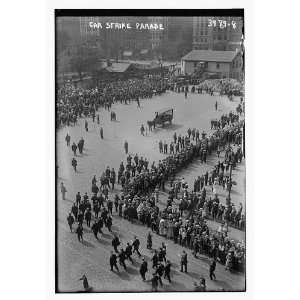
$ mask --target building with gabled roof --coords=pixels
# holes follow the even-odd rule
[[[242,56],[240,51],[225,51],[203,50],[193,50],[190,52],[181,59],[181,73],[185,75],[195,75],[199,77],[206,75],[213,75],[218,78],[234,78],[240,81],[241,77],[241,73],[243,70],[243,61]]]

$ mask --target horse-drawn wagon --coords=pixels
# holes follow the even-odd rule
[[[155,113],[155,119],[154,117],[153,121],[147,121],[148,127],[149,127],[149,131],[152,131],[152,128],[154,128],[154,130],[157,125],[162,125],[162,128],[166,122],[167,123],[172,124],[174,110],[172,108],[168,108],[166,109],[162,109],[156,112]]]

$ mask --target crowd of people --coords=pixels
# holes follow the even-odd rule
[[[97,182],[96,176],[92,177],[91,197],[77,193],[75,201],[67,218],[71,233],[75,224],[78,241],[83,242],[83,222],[92,232],[97,240],[103,232],[104,226],[112,235],[113,212],[131,222],[139,222],[148,227],[151,231],[184,247],[191,249],[194,256],[205,255],[211,257],[210,280],[215,278],[214,272],[216,261],[225,265],[225,270],[244,272],[245,262],[245,246],[243,241],[230,240],[228,236],[228,225],[243,229],[245,228],[245,218],[242,205],[237,208],[230,201],[229,196],[226,205],[221,204],[216,189],[217,185],[229,192],[234,184],[231,178],[231,172],[243,157],[241,146],[244,121],[239,119],[242,111],[222,115],[220,120],[212,120],[211,128],[216,130],[209,136],[195,128],[188,128],[186,135],[173,135],[171,143],[160,141],[158,147],[160,152],[166,154],[166,158],[150,164],[147,159],[136,154],[127,156],[126,163],[121,162],[118,172],[108,166]],[[58,92],[58,126],[74,124],[81,116],[92,116],[94,121],[95,114],[101,105],[108,109],[117,101],[126,103],[141,98],[151,98],[154,93],[163,93],[167,87],[157,78],[144,78],[112,83],[90,90],[86,90],[66,86]],[[220,151],[225,151],[225,160],[217,163],[211,171],[197,177],[191,191],[184,179],[175,181],[175,175],[197,157],[202,163],[206,163],[206,157],[216,150],[219,158]],[[139,250],[140,241],[135,237],[134,242],[128,242],[119,252],[118,247],[121,243],[115,234],[112,241],[113,250],[109,259],[112,272],[115,268],[119,273],[117,262],[126,270],[126,260],[130,261],[133,253],[142,256]],[[162,276],[171,282],[170,274],[171,262],[166,259],[166,250],[164,245],[159,249],[154,251],[151,282],[153,291],[157,290],[158,284],[162,285]],[[165,185],[168,180],[171,187],[166,207],[159,208],[159,189],[165,191]],[[75,157],[77,147],[82,154],[84,146],[83,138],[76,144],[70,145],[70,136],[66,135],[67,146],[71,146]],[[208,218],[222,222],[217,232],[210,230],[207,224]],[[144,281],[148,269],[147,262],[143,258],[139,273]],[[186,252],[184,250],[181,258],[181,271],[187,270]],[[122,193],[111,196],[109,191],[113,191],[116,183],[122,185]],[[194,289],[205,290],[205,281],[203,277]],[[152,249],[152,233],[147,234],[147,248]],[[65,200],[66,187],[61,183],[61,191]],[[207,193],[210,188],[214,197],[208,197]],[[174,203],[179,200],[179,205]]]
[[[72,231],[72,225],[76,220],[78,224],[76,232],[80,242],[83,234],[82,222],[86,220],[87,226],[92,228],[95,238],[105,225],[111,232],[113,208],[118,215],[132,222],[137,220],[148,227],[154,232],[169,239],[185,247],[192,249],[195,256],[202,254],[208,255],[226,266],[226,269],[244,271],[245,248],[243,242],[239,243],[229,239],[227,235],[228,225],[234,225],[241,228],[245,226],[244,218],[241,205],[237,210],[229,200],[226,206],[220,204],[216,191],[216,184],[230,191],[232,184],[231,179],[228,174],[229,168],[234,168],[236,164],[242,160],[242,153],[240,145],[235,152],[228,144],[241,145],[241,129],[244,123],[238,119],[235,114],[231,113],[223,118],[228,123],[222,128],[217,130],[209,137],[203,132],[201,138],[196,134],[197,130],[188,130],[186,136],[181,137],[174,134],[173,138],[175,145],[179,145],[178,153],[172,153],[156,165],[154,161],[150,167],[148,160],[142,157],[128,155],[126,167],[121,163],[118,173],[118,181],[122,186],[123,192],[119,197],[117,193],[112,201],[109,196],[109,189],[113,189],[116,177],[114,169],[107,168],[103,173],[98,188],[96,176],[92,178],[92,205],[89,201],[87,194],[84,195],[82,202],[80,192],[76,196],[76,200],[68,217],[68,222]],[[221,149],[225,152],[225,159],[217,164],[210,173],[207,172],[195,179],[193,191],[188,191],[188,187],[184,180],[175,183],[174,177],[177,172],[195,158],[200,156],[202,162],[206,162],[206,155]],[[161,210],[158,206],[159,189],[164,190],[167,179],[171,181],[171,188],[166,208]],[[217,233],[210,231],[205,221],[209,217],[223,222]],[[206,188],[211,188],[214,195],[213,199],[206,197],[207,192]],[[174,205],[174,200],[179,198],[177,195],[181,195],[179,206]],[[91,212],[93,212],[95,220],[91,227]],[[183,212],[187,212],[186,218],[183,217]]]
[[[228,97],[232,97],[233,95],[238,96],[242,96],[244,93],[244,86],[238,81],[234,79],[230,78],[226,78],[222,79],[212,79],[206,80],[200,83],[197,88],[198,92],[202,93],[202,91],[209,93],[213,95],[215,93],[219,93],[219,95],[227,95]]]
[[[87,89],[76,87],[71,84],[65,85],[57,91],[56,112],[56,127],[67,125],[67,126],[76,124],[78,118],[90,116],[94,118],[96,113],[101,106],[109,110],[112,104],[118,102],[124,103],[126,104],[132,101],[137,101],[139,106],[139,99],[147,98],[151,98],[155,95],[159,95],[165,92],[167,88],[167,83],[162,80],[160,76],[152,76],[141,79],[130,79],[123,81],[118,81],[102,84],[94,88]]]

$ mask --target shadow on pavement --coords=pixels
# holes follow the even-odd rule
[[[119,275],[119,276],[122,280],[126,280],[129,281],[130,280],[130,276],[128,274],[125,270],[120,271],[119,273],[115,273],[118,275]]]
[[[168,291],[182,291],[186,290],[186,289],[185,285],[178,281],[174,281],[171,279],[172,280],[170,284],[169,282],[168,285],[164,285],[162,289]]]
[[[127,267],[127,272],[130,274],[134,274],[135,275],[140,273],[135,269],[130,267],[129,267]]]
[[[95,248],[95,246],[91,243],[85,240],[84,241],[83,239],[82,244],[88,247]]]
[[[97,240],[98,242],[98,243],[106,245],[110,245],[110,243],[105,240],[101,240],[101,238]]]
[[[101,235],[102,237],[107,239],[111,239],[111,235],[110,234],[102,233]]]
[[[188,270],[188,273],[184,273],[187,275],[194,278],[195,279],[201,278],[200,277],[200,275],[199,274],[194,272],[189,272]]]

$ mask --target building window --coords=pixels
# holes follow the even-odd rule
[[[218,63],[216,63],[216,68],[219,69],[220,68],[220,64]]]
[[[194,68],[197,68],[197,62],[194,62]]]

